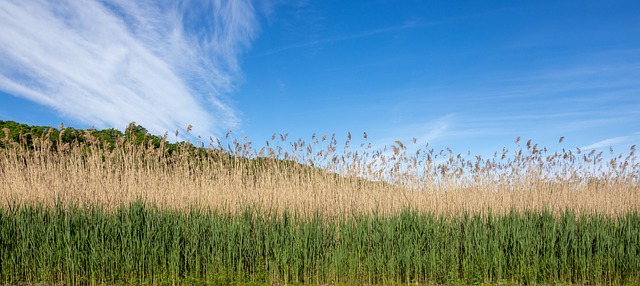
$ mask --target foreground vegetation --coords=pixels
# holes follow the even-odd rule
[[[234,139],[231,133],[221,140],[210,138],[209,143],[167,142],[167,138],[148,134],[143,127],[131,124],[124,133],[114,130],[83,130],[30,126],[0,120],[0,279],[0,283],[129,284],[167,284],[294,283],[317,284],[497,283],[534,284],[540,283],[621,284],[640,281],[640,166],[633,146],[627,154],[584,152],[578,148],[553,151],[516,139],[516,150],[504,149],[488,158],[454,153],[449,149],[439,151],[398,141],[380,150],[372,150],[365,133],[360,141],[349,134],[345,144],[339,144],[334,136],[312,136],[310,140],[287,141],[287,135],[274,135],[264,148],[255,150],[250,141]]]
[[[120,207],[109,213],[97,207],[54,207],[16,206],[0,210],[0,232],[2,236],[0,264],[2,283],[33,282],[45,281],[68,284],[176,284],[205,283],[209,284],[254,283],[280,284],[285,283],[323,284],[328,283],[371,284],[448,283],[515,283],[522,284],[541,283],[614,284],[640,281],[640,215],[635,213],[613,219],[598,215],[579,215],[569,212],[557,217],[548,212],[511,213],[503,216],[462,214],[447,218],[407,210],[390,216],[372,215],[326,220],[320,213],[308,219],[286,212],[280,215],[249,207],[239,215],[199,209],[176,211],[163,210],[139,202]]]

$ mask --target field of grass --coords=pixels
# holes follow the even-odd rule
[[[18,206],[0,210],[0,231],[2,235],[0,273],[3,283],[32,282],[45,281],[68,284],[215,284],[226,285],[235,283],[278,284],[296,283],[315,284],[398,284],[421,283],[458,284],[499,283],[530,284],[534,283],[619,284],[639,281],[640,257],[640,217],[637,213],[619,217],[615,220],[599,215],[577,215],[569,211],[557,217],[548,212],[511,213],[503,216],[462,214],[446,218],[439,216],[407,210],[391,215],[358,215],[347,218],[327,219],[321,214],[305,218],[286,212],[279,215],[250,207],[238,215],[194,208],[188,211],[164,210],[138,202],[117,208],[108,213],[97,207],[82,208]]]
[[[633,147],[627,154],[584,152],[576,148],[553,151],[516,139],[515,150],[503,149],[490,158],[455,153],[449,149],[439,151],[399,141],[383,150],[369,148],[366,136],[339,144],[334,136],[313,136],[308,140],[287,141],[286,135],[274,136],[263,149],[253,150],[251,142],[228,137],[197,147],[188,143],[168,144],[164,139],[146,142],[134,136],[106,143],[89,131],[69,142],[64,130],[35,135],[25,131],[17,136],[6,129],[0,136],[0,283],[20,283],[111,284],[115,283],[214,284],[245,283],[270,284],[302,283],[306,284],[515,283],[623,284],[640,281],[640,166]]]

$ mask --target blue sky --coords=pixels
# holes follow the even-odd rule
[[[418,144],[484,155],[511,146],[518,135],[550,148],[614,149],[619,153],[640,142],[640,50],[640,1],[209,1],[6,1],[0,2],[0,119],[39,125],[109,128],[123,129],[132,120],[159,135],[192,124],[196,135],[224,136],[226,130],[234,130],[235,137],[247,136],[253,142],[264,142],[274,133],[289,133],[289,138],[309,139],[312,134],[369,134],[369,141],[376,146],[418,138]],[[567,137],[559,146],[559,136]]]

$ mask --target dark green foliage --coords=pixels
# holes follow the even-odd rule
[[[114,129],[106,129],[102,130],[97,130],[91,133],[92,136],[110,148],[114,148],[116,144],[116,143],[120,138],[124,138],[124,137],[123,133],[118,130]]]
[[[59,130],[53,127],[35,126],[9,121],[0,121],[0,149],[5,148],[10,144],[14,143],[31,150],[38,148],[46,148],[56,151],[62,144],[71,148],[81,147],[85,148],[93,145],[113,151],[116,147],[131,146],[142,148],[157,149],[161,148],[167,157],[182,152],[199,161],[199,165],[208,160],[216,161],[231,168],[242,166],[250,172],[257,172],[275,163],[284,169],[302,171],[319,172],[320,168],[312,168],[292,161],[273,158],[258,157],[251,153],[243,154],[238,154],[238,146],[233,146],[224,147],[220,145],[215,147],[211,146],[209,148],[197,147],[187,142],[169,143],[162,137],[148,133],[147,129],[132,122],[126,129],[124,133],[116,129],[105,129],[101,130],[89,129],[77,129],[66,127]],[[256,157],[248,160],[248,156]],[[34,139],[40,139],[37,144]]]
[[[147,130],[143,127],[134,123],[130,124],[124,133],[115,129],[108,129],[100,130],[90,129],[86,130],[67,127],[63,127],[59,130],[53,127],[37,126],[32,126],[11,121],[0,121],[0,148],[4,148],[7,142],[16,142],[23,145],[28,148],[34,148],[34,139],[49,140],[51,148],[55,150],[62,144],[82,144],[92,139],[97,140],[97,143],[110,149],[115,148],[119,140],[127,141],[139,146],[142,145],[155,148],[160,148],[163,137],[149,134]],[[175,144],[164,142],[165,148],[169,152],[174,152],[177,148]]]
[[[132,123],[126,128],[124,138],[129,141],[136,145],[141,145],[148,144],[149,147],[158,148],[160,147],[163,138],[159,136],[149,134],[147,129],[141,126],[134,123]],[[176,150],[173,148],[169,148],[173,151]],[[169,147],[174,144],[170,144]]]
[[[460,283],[470,284],[497,283],[535,284],[542,283],[599,284],[637,282],[640,278],[640,214],[633,213],[617,218],[594,215],[577,216],[570,211],[557,218],[548,213],[512,213],[505,216],[479,215],[463,215],[447,218],[407,211],[388,217],[375,215],[326,220],[319,214],[310,218],[303,218],[287,212],[278,215],[250,208],[237,215],[200,209],[181,211],[163,210],[137,202],[108,213],[97,207],[46,208],[38,206],[16,206],[0,209],[0,283],[131,284],[171,284],[296,283],[319,284],[351,283],[355,284]]]
[[[57,142],[60,134],[58,130],[54,128],[42,126],[32,126],[11,121],[4,121],[0,120],[0,148],[4,148],[7,142],[21,142],[28,146],[33,146],[33,138],[47,138],[53,142]],[[69,135],[64,138],[72,137]],[[70,133],[73,132],[71,128]]]

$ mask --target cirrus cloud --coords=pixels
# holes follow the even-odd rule
[[[130,121],[135,121],[156,134],[193,124],[196,134],[206,135],[215,134],[239,124],[237,113],[226,98],[240,75],[238,59],[242,52],[248,48],[257,31],[257,22],[251,2],[238,0],[220,1],[128,1],[124,0],[102,1],[10,1],[0,1],[0,90],[52,108],[65,117],[95,126],[124,128]]]

